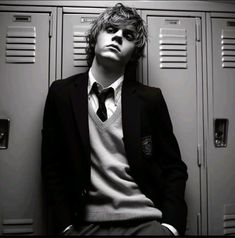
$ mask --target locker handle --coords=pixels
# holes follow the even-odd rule
[[[0,133],[0,141],[2,141],[4,139],[5,135],[5,133],[1,132]]]
[[[215,119],[214,122],[214,143],[215,147],[227,147],[227,143],[228,127],[229,120],[227,119]]]
[[[13,22],[31,22],[31,16],[23,15],[14,15],[13,18]]]
[[[8,147],[9,130],[10,126],[10,120],[8,119],[0,119],[0,150],[5,149],[9,148]]]

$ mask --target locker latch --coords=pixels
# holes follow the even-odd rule
[[[214,122],[214,141],[215,147],[225,147],[227,146],[227,142],[228,126],[228,119],[215,119]]]
[[[10,125],[10,120],[8,119],[0,119],[0,150],[7,149],[8,147],[9,129]]]

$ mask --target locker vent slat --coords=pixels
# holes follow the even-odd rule
[[[87,45],[85,36],[85,32],[82,32],[78,30],[80,29],[76,29],[76,25],[74,28],[73,39],[73,65],[76,67],[86,67],[88,66],[86,58],[86,45]]]
[[[34,229],[33,226],[34,222],[33,219],[29,218],[30,219],[3,219],[2,226],[3,224],[3,229],[2,231],[3,235],[13,235],[32,234],[34,233]]]
[[[160,28],[159,40],[160,60],[160,68],[165,69],[170,69],[168,68],[177,69],[186,69],[187,67],[187,39],[186,30],[184,29]]]
[[[223,29],[221,35],[221,51],[222,49],[221,55],[222,67],[225,68],[235,68],[235,30],[233,30]]]
[[[9,227],[11,228],[4,228],[3,230],[3,234],[5,235],[9,235],[13,234],[11,235],[15,234],[13,235],[20,234],[32,234],[34,233],[34,229],[33,228],[29,228],[25,227],[27,228],[21,227],[23,228],[19,227],[21,228],[15,228]]]
[[[5,225],[24,225],[33,224],[34,220],[33,222],[33,219],[29,218],[27,219],[3,219],[3,220],[2,224]]]
[[[225,204],[224,207],[224,225],[223,223],[224,231],[224,235],[235,235],[235,204]]]
[[[6,62],[9,63],[35,63],[36,51],[36,29],[35,27],[15,26],[9,26],[7,30],[6,41]]]

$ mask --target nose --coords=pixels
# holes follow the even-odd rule
[[[115,32],[114,37],[113,35],[112,40],[117,42],[118,44],[122,45],[123,38],[123,34],[122,29],[119,29],[119,30]]]

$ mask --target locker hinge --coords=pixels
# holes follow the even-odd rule
[[[197,216],[197,235],[201,235],[202,234],[202,230],[201,217],[201,213],[198,213]]]
[[[49,17],[49,36],[51,39],[53,32],[53,18],[51,14]]]
[[[197,149],[197,162],[199,167],[201,167],[202,161],[201,150],[201,146],[202,145],[198,144]]]
[[[201,41],[201,19],[200,18],[196,18],[196,41],[199,42]]]

